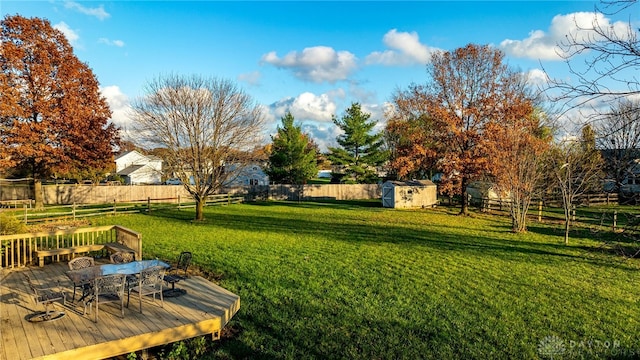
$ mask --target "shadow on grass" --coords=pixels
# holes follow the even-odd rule
[[[430,253],[433,263],[414,263],[419,266],[438,265],[439,256],[449,256],[448,263],[467,267],[464,273],[474,277],[472,281],[465,280],[471,286],[474,281],[492,285],[491,289],[517,278],[490,271],[492,266],[503,263],[508,269],[515,263],[542,265],[543,270],[558,269],[570,263],[579,262],[593,264],[599,273],[607,273],[605,267],[617,266],[611,257],[590,257],[581,250],[583,246],[566,246],[560,242],[555,244],[548,240],[507,235],[509,228],[502,220],[488,216],[481,219],[482,223],[464,220],[469,218],[438,214],[455,220],[435,224],[421,223],[421,212],[410,224],[373,222],[357,211],[366,209],[350,204],[334,204],[265,202],[218,210],[205,211],[206,220],[187,228],[191,232],[173,240],[178,243],[191,238],[204,238],[206,242],[216,240],[216,234],[230,229],[254,238],[248,249],[235,245],[217,252],[215,246],[225,247],[224,240],[208,248],[215,258],[224,253],[234,256],[224,267],[230,289],[243,297],[243,308],[233,320],[241,324],[241,333],[220,343],[222,349],[232,358],[425,358],[486,358],[492,355],[506,359],[505,347],[514,346],[510,355],[535,352],[536,341],[528,345],[514,338],[503,342],[503,335],[513,334],[507,326],[493,335],[474,330],[478,324],[464,315],[483,294],[469,297],[469,303],[462,301],[452,311],[445,290],[424,289],[419,298],[444,296],[434,308],[421,308],[416,311],[424,314],[411,323],[402,319],[413,307],[380,313],[377,317],[363,311],[358,312],[359,300],[368,299],[375,305],[385,305],[375,301],[379,295],[380,281],[355,283],[351,274],[370,264],[382,262],[376,255],[389,254],[402,265],[414,253]],[[278,242],[255,242],[264,235],[274,238],[289,236],[293,233],[306,236],[299,239],[317,239],[323,242],[321,251],[344,250],[334,254],[331,269],[336,268],[345,289],[359,288],[362,297],[355,297],[348,291],[342,296],[323,292],[318,277],[332,284],[335,278],[322,277],[332,271],[304,272],[304,260],[296,261],[309,253],[291,253],[277,248]],[[169,238],[172,226],[189,224],[193,217],[193,211],[164,210],[153,212],[147,216],[162,218]],[[532,233],[560,239],[562,232],[540,225],[529,228]],[[327,208],[343,209],[333,218],[329,218],[329,212],[316,212],[312,209]],[[239,257],[248,257],[249,266],[237,266],[235,261]],[[525,279],[508,288],[517,293],[518,286],[530,286]],[[210,258],[201,260],[213,268],[219,263]],[[345,272],[340,272],[344,257],[349,257]],[[312,265],[331,261],[319,256]],[[409,266],[397,271],[411,277]],[[317,287],[309,286],[309,290],[296,291],[315,281]],[[381,266],[382,273],[393,276],[393,272]],[[331,242],[339,242],[347,245],[332,246]],[[480,279],[486,270],[488,274],[487,280]],[[424,211],[424,219],[428,219],[429,212]],[[301,210],[291,212],[284,207]],[[265,292],[276,288],[282,291]],[[480,223],[484,229],[475,229]],[[415,341],[408,346],[410,337]],[[381,247],[388,251],[377,252]],[[456,274],[454,265],[451,274]]]
[[[567,248],[578,249],[589,255],[602,254],[614,256],[618,257],[621,261],[634,256],[638,256],[640,248],[640,243],[638,238],[625,233],[615,232],[608,230],[594,230],[594,228],[586,228],[583,226],[572,226],[570,229],[569,240],[570,246],[561,244],[560,246]],[[554,227],[530,225],[527,231],[546,236],[564,237],[564,227]],[[593,241],[593,245],[575,244],[576,240],[583,244],[585,239],[589,239]]]
[[[335,200],[327,199],[325,200],[319,199],[312,201],[262,201],[249,203],[250,205],[263,207],[278,206],[285,206],[303,208],[315,208],[319,206],[335,208],[382,208],[382,204],[380,200],[374,199],[352,200]]]
[[[541,243],[518,239],[506,239],[503,235],[509,231],[509,226],[497,221],[492,226],[501,237],[492,238],[475,234],[464,234],[468,229],[463,229],[463,216],[460,226],[452,226],[440,225],[435,228],[413,228],[388,224],[373,224],[358,220],[335,222],[311,215],[307,218],[288,219],[270,212],[257,211],[209,214],[209,218],[200,223],[194,223],[195,226],[259,232],[263,233],[300,234],[333,241],[374,244],[379,243],[390,243],[405,247],[428,248],[440,251],[454,251],[473,256],[489,256],[505,260],[515,260],[533,263],[551,263],[568,259],[579,259],[604,266],[617,266],[610,260],[586,255],[597,248],[583,245],[566,246],[561,243]],[[351,209],[354,205],[340,203],[318,204],[312,203],[272,202],[250,203],[251,207],[260,208],[273,206],[310,209],[327,206],[343,209]],[[193,213],[175,210],[159,210],[148,215],[183,224],[192,220]],[[529,231],[543,235],[557,237],[561,235],[552,228],[541,226],[531,226]]]

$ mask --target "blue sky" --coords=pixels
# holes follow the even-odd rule
[[[532,81],[544,81],[542,67],[554,78],[571,79],[566,65],[556,54],[554,48],[565,35],[575,31],[575,21],[590,25],[596,1],[511,1],[313,2],[303,1],[257,2],[237,1],[24,1],[0,0],[0,13],[46,18],[69,38],[77,58],[89,65],[100,82],[102,91],[113,111],[112,121],[126,130],[131,122],[126,112],[129,101],[144,94],[145,83],[164,74],[196,74],[233,80],[264,107],[268,122],[264,135],[266,144],[286,111],[291,111],[295,118],[322,148],[334,144],[339,131],[331,122],[331,115],[341,116],[351,102],[358,102],[384,127],[384,107],[395,90],[426,81],[425,66],[432,51],[456,49],[469,43],[490,44],[504,51],[509,64],[531,75]],[[599,22],[627,28],[629,17],[623,13],[602,18]]]

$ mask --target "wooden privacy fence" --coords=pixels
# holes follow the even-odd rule
[[[111,186],[76,184],[42,185],[42,197],[45,205],[97,204],[114,203],[130,203],[142,199],[187,199],[191,196],[182,185],[143,185]],[[237,195],[243,195],[248,200],[283,200],[300,201],[320,199],[348,200],[372,199],[381,197],[381,185],[377,184],[307,184],[305,185],[264,185],[224,187],[221,191]],[[16,201],[34,199],[33,193],[21,192],[7,192],[6,196],[0,199],[0,201],[7,200],[7,206],[15,205]]]
[[[81,228],[48,232],[26,233],[0,236],[0,264],[2,268],[8,268],[21,267],[35,263],[37,257],[36,252],[43,250],[53,250],[66,248],[99,246],[111,243],[121,244],[134,251],[139,260],[142,256],[142,243],[141,234],[127,228],[117,225],[108,226]],[[54,261],[60,261],[60,255],[54,255]]]
[[[247,199],[254,201],[257,200],[277,200],[300,201],[329,200],[350,200],[373,199],[380,199],[382,194],[382,186],[379,184],[316,184],[294,185],[282,185],[260,185],[245,187],[233,187],[226,190],[233,193],[241,193],[246,194]]]

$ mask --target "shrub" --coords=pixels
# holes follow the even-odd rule
[[[26,225],[16,218],[10,215],[5,215],[7,214],[0,213],[0,235],[6,235],[15,234],[19,233],[26,232]]]

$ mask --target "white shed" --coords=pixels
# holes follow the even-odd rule
[[[382,206],[388,208],[416,208],[431,207],[437,203],[437,186],[431,180],[413,180],[409,181],[386,181],[382,186]]]

